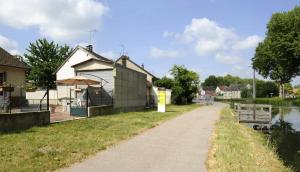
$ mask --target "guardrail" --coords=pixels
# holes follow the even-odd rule
[[[236,103],[235,105],[234,103],[234,110],[237,112],[239,121],[241,123],[253,123],[270,124],[272,119],[272,105],[254,104],[240,104]]]

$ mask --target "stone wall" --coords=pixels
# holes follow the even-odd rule
[[[116,66],[114,75],[115,79],[114,96],[114,111],[117,112],[121,112],[139,110],[143,109],[145,107],[147,98],[147,84],[146,75],[144,74],[128,68],[120,66]]]
[[[42,111],[40,112],[26,112],[7,114],[0,114],[0,132],[5,132],[17,130],[22,130],[30,128],[34,126],[39,126],[46,125],[50,124],[50,112],[48,111]]]

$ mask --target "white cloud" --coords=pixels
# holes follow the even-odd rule
[[[1,47],[7,51],[14,55],[16,54],[20,54],[20,53],[17,49],[17,42],[9,39],[7,37],[0,35],[0,47]]]
[[[245,38],[237,34],[233,29],[224,27],[214,21],[210,20],[207,18],[193,18],[190,24],[186,25],[182,33],[178,33],[167,31],[164,32],[164,37],[172,37],[192,47],[196,55],[201,57],[206,56],[211,56],[215,58],[219,62],[225,64],[236,64],[242,61],[239,56],[243,55],[246,50],[250,50],[254,48],[262,39],[262,37],[255,35],[249,36]]]
[[[88,30],[97,29],[100,27],[101,20],[104,14],[108,11],[108,7],[104,6],[101,2],[92,0],[45,0],[41,1],[33,0],[8,0],[1,0],[0,11],[0,22],[15,28],[21,28],[34,26],[39,28],[40,34],[44,36],[48,36],[54,39],[61,40],[65,40],[77,38],[88,34]]]
[[[241,58],[237,56],[228,55],[220,54],[216,54],[215,58],[216,58],[217,61],[223,64],[236,64],[240,62],[241,60]]]
[[[179,38],[180,36],[180,34],[174,32],[165,31],[164,30],[163,37],[167,38],[170,37]]]
[[[260,42],[263,40],[262,37],[255,35],[251,35],[253,36],[250,36],[243,40],[239,41],[234,44],[232,48],[234,49],[232,50],[241,50],[255,48],[258,44]]]
[[[160,49],[156,47],[152,47],[150,51],[151,58],[152,57],[158,58],[161,57],[178,57],[179,55],[179,53],[177,51],[173,50],[166,50]]]

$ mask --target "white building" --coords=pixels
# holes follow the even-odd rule
[[[217,98],[222,99],[240,99],[241,97],[241,89],[237,86],[231,85],[233,86],[217,86],[216,91],[215,91],[217,95]]]

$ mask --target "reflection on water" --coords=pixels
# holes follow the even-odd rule
[[[295,107],[291,107],[285,108],[281,107],[279,108],[273,108],[272,111],[272,124],[271,141],[275,146],[277,152],[280,158],[284,161],[285,165],[290,166],[296,170],[294,171],[300,172],[300,112],[299,108]]]

